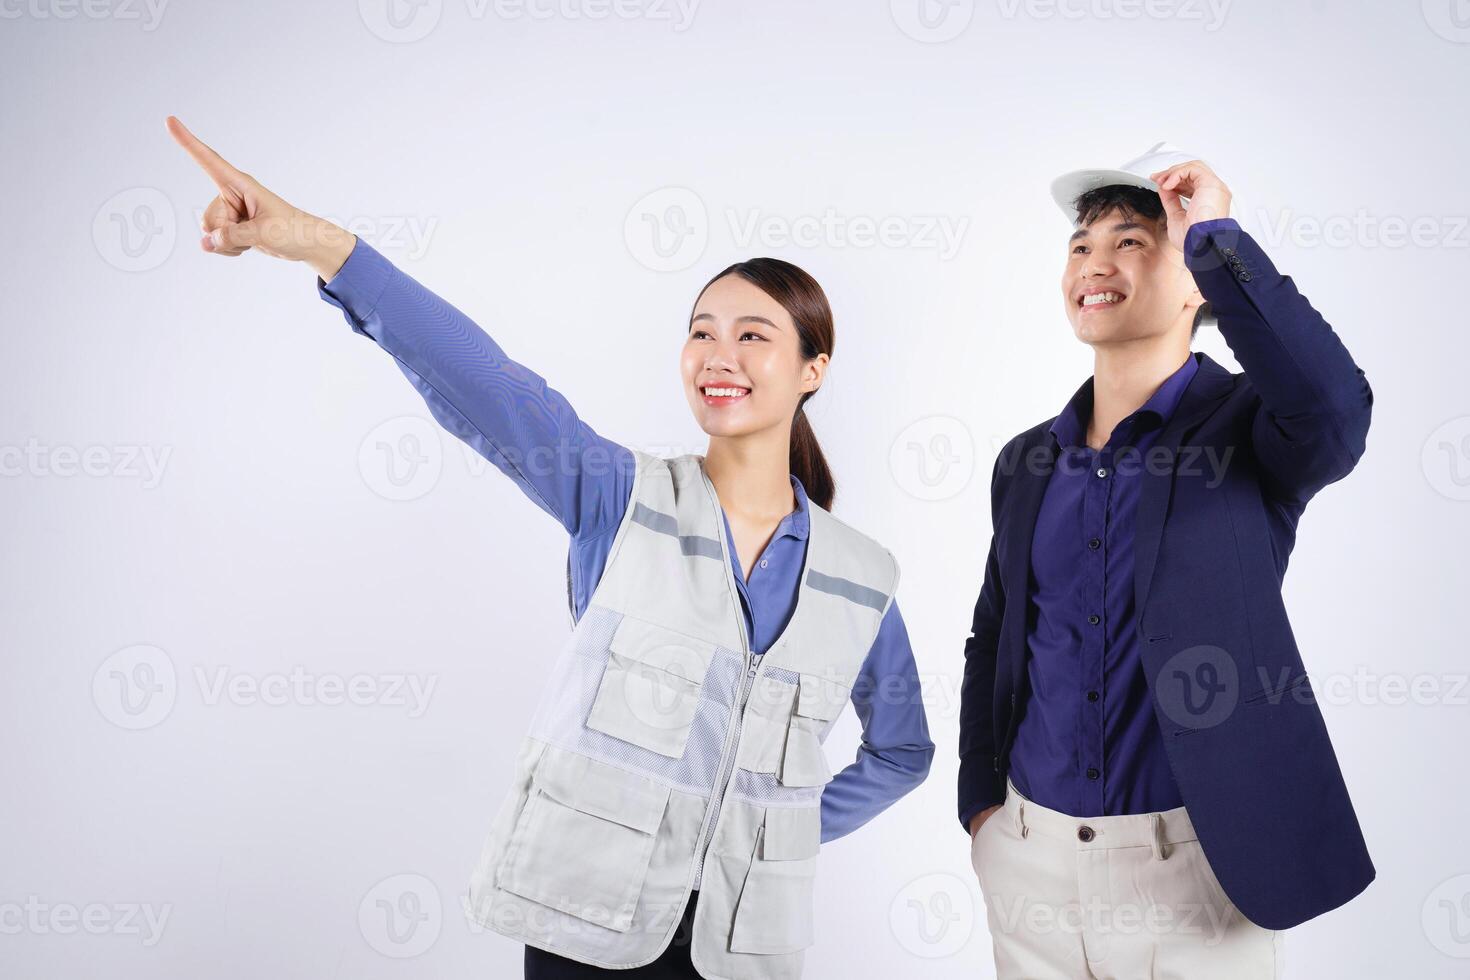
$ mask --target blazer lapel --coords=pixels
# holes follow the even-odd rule
[[[1155,567],[1168,505],[1172,495],[1174,468],[1178,460],[1178,451],[1185,436],[1216,409],[1221,401],[1233,388],[1232,373],[1203,353],[1196,353],[1200,368],[1191,380],[1170,420],[1156,440],[1152,451],[1167,448],[1168,472],[1161,472],[1148,467],[1144,469],[1135,527],[1135,610],[1142,616]]]

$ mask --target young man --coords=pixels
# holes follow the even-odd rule
[[[971,857],[985,899],[1000,978],[1255,978],[1281,975],[1281,931],[1350,900],[1375,873],[1287,619],[1280,588],[1298,519],[1314,493],[1349,473],[1363,452],[1373,396],[1365,377],[1327,323],[1229,215],[1230,190],[1204,163],[1162,144],[1116,171],[1084,171],[1059,178],[1052,191],[1074,224],[1061,286],[1072,329],[1094,352],[1094,371],[1058,416],[1013,438],[1001,452],[992,480],[992,541],[966,653],[960,728],[959,817],[972,836]],[[1244,371],[1235,375],[1189,346],[1194,330],[1211,314]]]

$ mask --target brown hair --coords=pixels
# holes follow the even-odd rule
[[[715,282],[728,275],[735,275],[755,285],[781,305],[791,317],[797,329],[801,358],[810,360],[822,352],[831,356],[835,340],[833,317],[827,297],[815,279],[795,265],[775,258],[758,257],[733,264],[716,275],[701,289],[700,296]],[[790,443],[790,472],[800,480],[809,499],[825,509],[831,510],[836,485],[804,409],[805,403],[816,391],[802,394],[793,419]]]

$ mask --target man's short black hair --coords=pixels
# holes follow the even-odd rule
[[[1165,218],[1163,205],[1159,194],[1151,189],[1128,185],[1113,184],[1101,186],[1085,192],[1074,201],[1076,223],[1079,227],[1088,225],[1105,215],[1116,210],[1125,217],[1144,219],[1155,224],[1163,222]],[[1192,329],[1191,338],[1197,333],[1204,318],[1210,314],[1210,305],[1206,303],[1197,309]]]

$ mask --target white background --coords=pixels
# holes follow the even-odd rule
[[[469,927],[457,904],[565,624],[564,533],[496,470],[439,431],[391,359],[317,298],[312,271],[254,254],[227,260],[197,250],[197,214],[215,192],[162,128],[169,112],[288,201],[352,227],[550,380],[604,435],[649,449],[703,450],[679,389],[676,358],[695,291],[719,267],[754,254],[780,255],[812,271],[833,299],[839,332],[830,382],[809,408],[840,483],[836,513],[893,547],[938,755],[929,782],[861,831],[824,849],[811,977],[991,977],[985,917],[954,811],[960,655],[990,533],[986,478],[1001,441],[1058,411],[1092,366],[1065,321],[1058,288],[1067,225],[1045,190],[1057,172],[1115,164],[1166,138],[1209,160],[1235,191],[1237,216],[1343,336],[1377,394],[1367,453],[1357,471],[1309,506],[1287,581],[1288,604],[1379,874],[1353,903],[1289,932],[1288,977],[1462,977],[1470,967],[1470,851],[1464,639],[1470,431],[1464,298],[1470,240],[1463,96],[1470,81],[1470,24],[1463,3],[1300,0],[968,2],[827,2],[561,4],[447,0],[308,3],[0,2],[4,215],[0,636],[0,975],[7,977],[519,977],[521,946]],[[849,711],[827,745],[834,764],[848,761],[859,727]],[[333,683],[366,685],[362,704],[322,704]],[[1218,334],[1205,331],[1196,346],[1234,367]],[[888,241],[866,242],[862,227],[888,218]],[[416,707],[401,679],[432,686]],[[950,249],[928,227],[961,229]],[[314,684],[276,690],[297,669]]]

